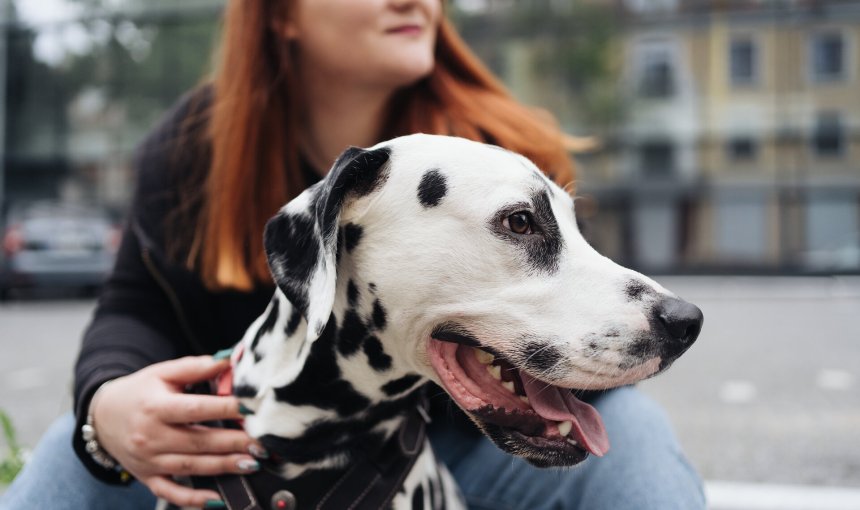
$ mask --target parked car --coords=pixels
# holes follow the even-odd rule
[[[13,289],[41,287],[93,289],[101,285],[113,264],[119,243],[120,232],[106,211],[92,208],[55,203],[39,202],[12,208],[8,216],[2,238],[3,259],[0,268],[0,299],[6,299]]]

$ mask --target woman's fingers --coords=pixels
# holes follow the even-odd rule
[[[160,419],[167,423],[183,424],[219,420],[239,420],[244,416],[240,411],[240,401],[234,397],[190,394],[172,394],[163,400],[156,411]]]
[[[216,492],[209,490],[197,490],[180,485],[165,476],[153,476],[148,478],[141,480],[153,493],[156,497],[164,499],[180,507],[190,507],[203,508],[208,502],[221,501],[221,496]],[[226,508],[226,506],[221,506],[221,508]]]
[[[189,356],[167,361],[152,365],[149,369],[153,371],[162,379],[169,383],[180,385],[187,385],[212,379],[220,373],[224,371],[229,365],[229,359],[215,360],[210,356]]]
[[[169,453],[157,456],[153,463],[163,472],[178,476],[199,475],[203,476],[227,473],[246,474],[256,472],[260,467],[259,462],[246,454],[220,455],[194,455]]]
[[[201,426],[171,427],[157,438],[158,443],[154,446],[160,451],[180,453],[209,454],[238,453],[247,453],[259,458],[265,458],[267,454],[264,449],[247,435],[244,431],[227,429],[213,428]]]

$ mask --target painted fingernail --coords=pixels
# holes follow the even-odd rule
[[[207,509],[223,509],[227,508],[225,502],[218,500],[207,500],[202,508]]]
[[[245,406],[244,404],[240,403],[239,406],[239,413],[244,416],[252,415],[256,413],[251,409]]]
[[[269,455],[266,449],[256,444],[251,443],[248,448],[248,452],[253,456],[257,458],[266,459]]]
[[[229,358],[233,352],[233,348],[228,348],[230,349],[224,349],[219,351],[214,354],[213,355],[213,360],[218,361]]]
[[[237,462],[237,466],[239,470],[249,472],[254,471],[258,471],[260,467],[260,463],[255,460],[246,459],[242,459]]]

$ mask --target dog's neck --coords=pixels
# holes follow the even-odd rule
[[[339,286],[330,320],[321,336],[309,346],[305,341],[307,324],[299,311],[278,288],[265,312],[250,328],[241,342],[243,355],[234,366],[234,392],[255,413],[246,418],[245,427],[251,436],[259,439],[268,450],[284,460],[282,474],[290,479],[310,469],[333,469],[345,467],[357,455],[371,455],[404,423],[404,417],[420,403],[423,378],[412,372],[395,356],[389,355],[384,348],[396,333],[387,327],[384,308],[374,296],[375,286],[344,278],[345,283]]]

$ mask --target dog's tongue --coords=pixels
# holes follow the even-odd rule
[[[576,398],[569,389],[556,387],[535,379],[520,370],[520,374],[529,403],[536,413],[545,419],[562,422],[569,420],[572,424],[571,434],[587,451],[601,458],[609,449],[609,440],[602,419],[597,411],[590,405]]]

